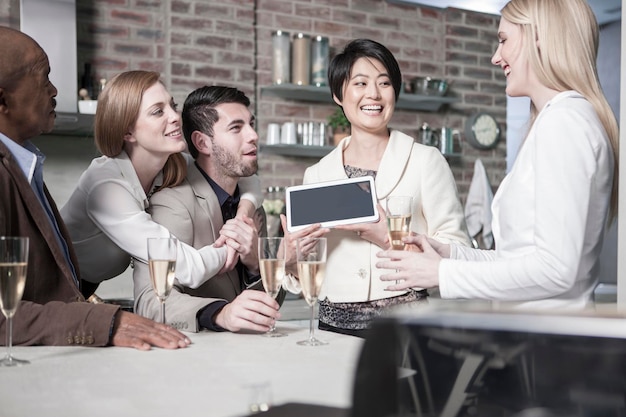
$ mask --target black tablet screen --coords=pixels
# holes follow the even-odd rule
[[[332,185],[316,188],[291,191],[290,196],[291,225],[295,227],[310,224],[371,216],[375,215],[369,180],[355,183]]]

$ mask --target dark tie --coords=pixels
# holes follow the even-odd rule
[[[224,203],[222,208],[223,218],[224,222],[233,218],[236,216],[238,204],[233,197],[229,196]]]
[[[62,249],[73,276],[74,280],[77,285],[79,284],[74,266],[70,258],[68,245],[61,233],[56,219],[44,191],[44,183],[41,169],[38,168],[34,170],[33,178],[35,185],[35,190],[39,196],[40,200],[54,230],[58,242]]]

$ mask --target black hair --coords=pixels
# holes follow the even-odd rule
[[[343,88],[350,76],[351,70],[355,62],[360,58],[374,58],[381,62],[386,68],[395,92],[395,98],[397,102],[401,89],[402,77],[401,72],[397,61],[391,52],[383,45],[375,41],[368,39],[355,39],[347,44],[342,52],[334,57],[329,66],[328,73],[328,77],[331,93],[341,101],[343,100]]]
[[[190,153],[195,159],[199,153],[192,140],[192,132],[199,131],[211,137],[214,135],[213,127],[220,117],[215,109],[217,105],[225,103],[239,103],[247,107],[250,105],[250,100],[243,92],[233,87],[219,86],[204,86],[195,90],[187,96],[183,106],[182,115],[182,123],[183,133]]]

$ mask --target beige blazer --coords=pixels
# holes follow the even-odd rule
[[[163,225],[180,240],[196,248],[200,248],[212,244],[216,240],[223,225],[221,210],[217,197],[208,182],[194,164],[190,164],[186,180],[177,187],[164,189],[151,196],[149,209],[153,220]],[[231,301],[243,291],[236,269],[213,277],[196,289],[185,287],[176,282],[173,290],[166,302],[166,318],[169,324],[178,329],[195,332],[199,330],[196,316],[199,310],[218,299]],[[134,260],[133,278],[134,282],[135,308],[138,314],[158,320],[160,316],[160,304],[152,288],[147,264]],[[251,288],[263,290],[260,281]]]
[[[465,224],[463,210],[459,200],[454,178],[446,160],[436,148],[415,143],[412,138],[398,131],[393,130],[379,166],[375,182],[377,197],[381,205],[385,208],[385,199],[391,195],[408,195],[413,197],[412,231],[429,236],[445,243],[455,242],[468,247],[470,243]],[[379,259],[376,255],[382,248],[362,239],[352,232],[333,230],[328,235],[328,252],[326,276],[319,299],[327,298],[333,302],[362,302],[392,297],[403,293],[386,291],[388,284],[378,278],[388,271],[375,267]],[[306,169],[303,183],[312,183],[347,178],[343,163],[343,151],[349,144],[351,137],[347,137],[330,153],[316,164]]]

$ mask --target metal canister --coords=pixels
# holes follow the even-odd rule
[[[429,123],[423,123],[420,129],[420,139],[422,144],[430,146],[436,146],[438,145],[436,136],[434,135],[432,130],[428,124]]]
[[[317,86],[325,86],[328,84],[327,80],[327,76],[329,61],[329,41],[327,37],[321,36],[316,36],[312,38],[311,45],[311,84]]]
[[[299,85],[310,85],[310,69],[311,39],[309,35],[302,33],[298,33],[293,36],[292,65],[292,83]]]
[[[272,33],[272,79],[274,84],[281,84],[290,83],[291,46],[290,33],[279,30]]]
[[[445,155],[452,155],[455,151],[455,139],[456,137],[456,142],[460,143],[461,138],[460,131],[456,129],[452,129],[448,127],[442,127],[440,130],[440,134],[439,145],[441,153]]]

